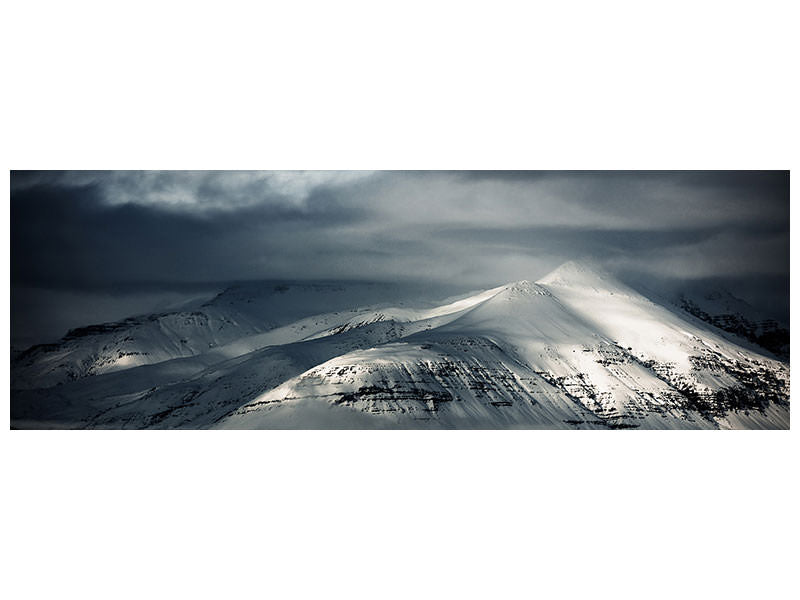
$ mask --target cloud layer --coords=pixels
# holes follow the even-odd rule
[[[481,172],[17,172],[12,174],[12,282],[38,286],[93,287],[138,283],[212,282],[239,279],[276,278],[299,279],[390,279],[443,280],[477,286],[524,278],[535,279],[566,259],[589,256],[617,269],[684,278],[776,276],[788,274],[788,172],[647,173]]]

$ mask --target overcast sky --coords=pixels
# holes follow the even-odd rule
[[[567,259],[589,257],[622,274],[682,280],[723,279],[758,303],[788,306],[789,235],[789,177],[787,172],[598,172],[13,172],[11,178],[11,260],[12,298],[36,290],[71,294],[126,289],[152,291],[187,284],[254,279],[434,280],[474,288],[521,279],[536,279]]]

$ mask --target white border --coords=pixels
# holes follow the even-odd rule
[[[791,432],[688,433],[420,432],[142,432],[8,432],[7,409],[2,434],[5,589],[12,598],[425,597],[789,598],[797,595],[797,433]],[[129,168],[271,168],[789,169],[797,165],[796,9],[789,1],[741,5],[714,2],[533,4],[312,2],[255,5],[148,1],[115,7],[99,2],[18,2],[4,8],[3,164],[7,168]],[[8,345],[3,347],[3,391],[8,398]],[[8,212],[3,263],[8,284]],[[8,340],[8,292],[2,338]]]

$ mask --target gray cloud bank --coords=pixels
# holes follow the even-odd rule
[[[567,259],[589,257],[624,275],[663,280],[721,280],[779,311],[788,310],[789,238],[789,172],[142,172],[11,172],[11,271],[13,303],[14,289],[107,290],[174,287],[250,279],[346,279],[434,281],[474,288],[520,279],[536,279]]]

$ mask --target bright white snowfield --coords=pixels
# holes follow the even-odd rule
[[[58,343],[35,347],[14,358],[12,369],[11,425],[17,428],[357,428],[730,429],[789,428],[789,366],[765,351],[675,308],[654,303],[599,269],[570,261],[537,282],[520,281],[466,296],[430,302],[419,293],[403,296],[397,286],[374,284],[241,285],[188,309],[73,330]]]

